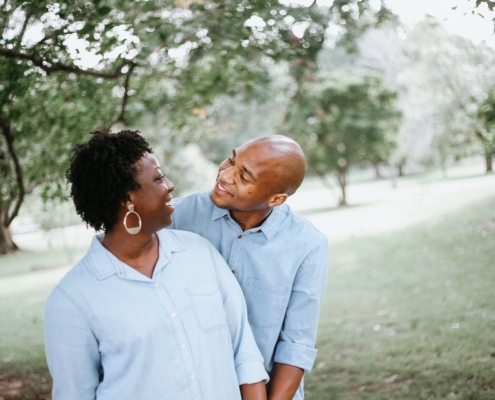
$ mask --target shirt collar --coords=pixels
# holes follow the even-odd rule
[[[276,234],[282,222],[286,216],[288,211],[288,207],[285,203],[281,205],[273,208],[272,212],[270,214],[260,227],[254,228],[252,229],[260,230],[264,233],[268,240],[271,240]],[[213,204],[212,221],[217,220],[222,217],[228,216],[230,215],[229,210],[220,208]]]
[[[101,243],[104,234],[102,233],[94,236],[92,240],[88,254],[95,273],[99,280],[104,280],[117,273],[121,277],[136,280],[150,280],[121,261],[105,248]],[[173,253],[186,250],[185,244],[174,234],[169,230],[165,229],[157,233],[159,241],[159,256],[154,273],[155,274],[167,264],[171,259]]]

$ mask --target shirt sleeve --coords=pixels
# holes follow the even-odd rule
[[[325,237],[309,254],[301,265],[296,275],[284,321],[274,355],[274,362],[292,365],[301,368],[307,373],[311,371],[317,352],[314,347],[316,339],[318,321],[325,287],[328,268],[328,242]]]
[[[262,381],[269,382],[269,377],[264,367],[263,358],[258,348],[248,321],[246,303],[240,287],[232,272],[223,258],[213,246],[209,244],[214,264],[216,268],[216,272],[219,285],[221,291],[233,348],[235,367],[239,385],[256,383]]]
[[[56,287],[49,297],[45,305],[45,350],[49,369],[53,379],[53,387],[52,396],[53,400],[65,400],[69,399],[96,400],[96,390],[99,384],[100,355],[97,341],[86,318],[78,307],[62,288]]]

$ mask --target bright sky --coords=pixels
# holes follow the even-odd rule
[[[485,41],[491,46],[495,47],[494,23],[495,13],[489,12],[488,8],[484,5],[475,11],[475,16],[470,13],[474,10],[475,0],[385,0],[386,4],[392,7],[392,11],[400,16],[401,20],[405,23],[412,23],[423,19],[425,14],[429,14],[438,18],[449,32],[471,39],[476,44]],[[484,18],[478,15],[478,12],[484,15]],[[451,9],[457,5],[456,11]]]

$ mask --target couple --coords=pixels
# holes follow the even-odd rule
[[[90,140],[75,149],[67,175],[76,211],[89,226],[105,232],[94,237],[88,253],[62,280],[48,298],[45,308],[45,341],[48,364],[53,376],[53,400],[169,400],[262,400],[303,399],[302,377],[311,370],[316,354],[314,347],[318,319],[327,271],[328,251],[326,238],[309,223],[293,212],[284,202],[301,185],[305,170],[304,154],[295,142],[283,136],[272,136],[252,140],[237,148],[220,166],[217,182],[211,193],[198,193],[172,202],[173,185],[164,175],[148,144],[138,132],[122,131],[118,133],[96,132]]]

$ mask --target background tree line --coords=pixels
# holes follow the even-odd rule
[[[261,134],[280,133],[292,136],[302,143],[307,153],[311,172],[323,177],[335,171],[342,189],[341,203],[345,204],[346,173],[352,165],[390,163],[400,168],[408,160],[423,160],[432,155],[407,144],[428,136],[437,154],[471,154],[478,151],[475,142],[481,143],[488,160],[493,154],[493,96],[485,96],[475,72],[483,71],[485,78],[491,69],[477,66],[480,59],[485,67],[492,59],[492,50],[446,34],[434,21],[427,22],[429,33],[408,32],[383,4],[377,7],[372,0],[341,0],[298,3],[268,1],[144,0],[131,2],[120,0],[75,1],[71,2],[4,0],[0,2],[0,165],[0,254],[16,249],[8,228],[17,216],[26,197],[35,190],[46,200],[66,197],[63,179],[71,149],[95,130],[128,126],[142,130],[166,162],[166,172],[181,185],[188,186],[180,151],[189,143],[196,143],[211,160],[218,161],[234,143]],[[424,86],[441,88],[432,111],[415,94],[430,97],[412,84],[411,71],[443,57],[448,60],[451,54],[439,55],[428,43],[427,34],[435,34],[450,44],[455,57],[463,56],[456,73],[447,64],[443,70],[450,73],[448,83],[437,67],[436,74],[425,76]],[[462,94],[455,106],[459,111],[453,119],[447,115],[452,112],[454,93]],[[485,3],[493,10],[493,1],[476,1],[475,8]],[[419,37],[416,45],[402,35]],[[465,77],[478,82],[475,91]]]

